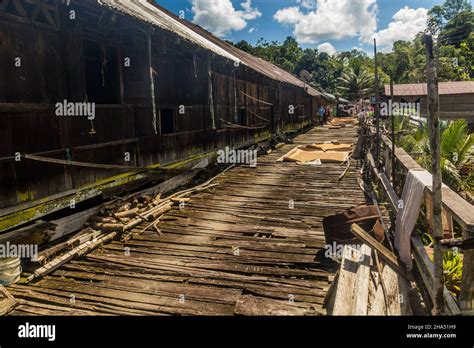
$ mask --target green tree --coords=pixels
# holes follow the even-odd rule
[[[440,31],[443,26],[444,18],[444,11],[443,6],[436,5],[428,12],[427,31],[427,32],[433,35],[437,35]]]
[[[316,49],[305,49],[302,56],[295,68],[295,73],[299,74],[302,70],[306,70],[311,73],[312,78],[311,83],[315,87],[328,92],[335,93],[337,85],[337,78],[342,74],[343,66],[341,61],[332,57],[324,52],[320,52]]]
[[[245,52],[252,54],[254,53],[254,49],[252,45],[246,41],[244,40],[242,40],[234,44],[233,45],[237,48]]]
[[[472,68],[471,70],[468,62],[469,56],[464,56],[461,48],[457,48],[454,46],[441,46],[439,49],[439,55],[437,68],[440,81],[461,81],[470,79],[470,73],[472,73]]]
[[[442,30],[446,23],[454,19],[462,12],[472,12],[472,6],[468,0],[446,0],[443,5],[439,6],[440,5],[435,6],[428,12],[427,31],[433,35],[436,35]]]
[[[441,32],[439,40],[442,45],[452,45],[459,49],[461,42],[462,42],[468,39],[474,28],[474,12],[471,10],[465,10],[467,11],[460,12],[454,15],[454,17],[447,22],[445,26],[441,30]]]
[[[471,32],[468,38],[460,44],[460,56],[464,57],[464,69],[469,73],[469,77],[470,79],[474,79],[474,32]]]
[[[298,43],[295,38],[289,36],[285,40],[281,46],[280,45],[280,50],[277,59],[277,64],[284,68],[289,72],[296,73],[295,69],[297,64],[304,54],[302,49],[300,48]]]
[[[472,11],[472,6],[468,0],[446,0],[442,7],[443,7],[444,17],[447,21],[449,21],[456,17],[459,13],[466,11]]]

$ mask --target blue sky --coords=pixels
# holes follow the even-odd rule
[[[426,12],[435,5],[442,4],[445,0],[156,0],[159,4],[177,14],[184,14],[185,18],[198,24],[222,38],[236,41],[244,39],[253,44],[262,37],[269,41],[282,41],[289,35],[296,37],[303,47],[317,47],[328,52],[350,50],[356,47],[370,53],[374,49],[371,43],[376,36],[382,51],[391,51],[392,43],[399,39],[411,40],[418,31],[423,30],[426,20]]]

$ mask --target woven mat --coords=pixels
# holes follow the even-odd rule
[[[314,161],[318,159],[323,163],[338,162],[346,162],[350,154],[350,151],[321,151],[307,148],[303,147],[297,147],[292,150],[288,153],[279,159],[278,161],[303,163],[310,162]]]
[[[306,149],[311,150],[315,150],[327,152],[328,151],[345,151],[343,152],[352,151],[353,144],[342,144],[322,143],[317,143],[315,144],[308,145],[307,144]]]

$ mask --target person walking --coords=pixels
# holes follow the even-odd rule
[[[326,111],[324,107],[322,105],[319,110],[319,112],[320,124],[323,125],[324,123]]]
[[[329,120],[331,116],[331,108],[329,106],[326,108],[325,119],[326,121],[330,121]]]

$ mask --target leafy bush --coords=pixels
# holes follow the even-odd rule
[[[448,290],[457,296],[459,295],[461,289],[462,275],[462,265],[463,265],[460,253],[456,250],[448,250],[444,255],[443,261],[444,277],[444,282]]]

